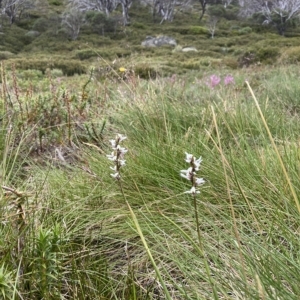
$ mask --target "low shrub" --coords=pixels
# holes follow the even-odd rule
[[[29,31],[24,35],[27,37],[31,38],[32,40],[39,36],[40,34],[40,32],[31,30]]]
[[[230,57],[225,57],[222,61],[222,65],[223,65],[230,68],[231,69],[237,69],[239,66],[239,64],[236,58]]]
[[[279,53],[279,48],[275,47],[266,47],[264,48],[257,48],[249,50],[245,52],[239,57],[238,61],[240,66],[248,66],[255,63],[272,64],[276,62],[280,52]]]
[[[50,5],[59,6],[63,5],[63,0],[48,0],[48,2]]]
[[[3,46],[3,50],[5,50],[13,53],[17,53],[24,49],[25,46],[29,44],[32,40],[31,38],[26,36],[26,34],[27,30],[22,29],[15,25],[11,25],[13,26],[3,28],[3,33],[1,36],[0,42],[0,46]]]
[[[50,75],[52,78],[56,78],[61,77],[64,75],[62,70],[58,69],[46,69],[45,73]]]
[[[8,51],[0,51],[0,60],[4,60],[12,58],[16,55]]]
[[[115,55],[119,58],[127,57],[131,55],[132,51],[131,53],[131,50],[127,49],[118,49],[115,51]]]
[[[86,19],[87,23],[91,25],[93,31],[104,36],[105,34],[110,33],[115,33],[117,28],[118,24],[117,20],[112,17],[109,17],[104,13],[97,11],[88,11],[86,14]]]
[[[143,79],[155,79],[159,74],[159,72],[153,67],[147,64],[141,64],[134,67],[134,71],[135,75]]]
[[[38,18],[34,23],[32,27],[33,30],[36,31],[42,32],[46,31],[49,27],[49,21],[50,23],[49,19],[42,17],[40,18]]]
[[[256,53],[251,51],[245,51],[238,59],[238,63],[239,67],[248,67],[253,64],[257,62]]]
[[[82,49],[84,50],[79,50],[75,52],[75,58],[77,58],[81,60],[86,60],[92,57],[94,57],[98,56],[98,55],[96,51],[92,49]]]
[[[237,20],[239,15],[239,8],[238,6],[230,5],[225,9],[224,18],[226,18],[228,20]]]
[[[181,67],[184,68],[192,70],[196,70],[200,69],[201,65],[200,60],[198,59],[187,59],[189,60],[185,60],[181,63],[180,64]]]
[[[209,34],[209,30],[207,28],[200,26],[190,26],[188,29],[188,34],[201,35],[205,35]]]
[[[50,60],[45,58],[45,59],[41,58],[33,59],[19,58],[21,59],[12,59],[8,61],[8,65],[14,63],[17,69],[26,70],[30,69],[31,70],[38,70],[42,72],[44,74],[47,68],[54,69],[60,69],[63,73],[63,74],[67,76],[71,76],[75,74],[81,74],[86,73],[86,69],[84,65],[79,61],[70,59],[69,60],[61,58],[57,59],[53,59],[52,61],[48,61]]]
[[[277,58],[279,55],[279,48],[275,47],[267,47],[263,48],[259,48],[256,53],[257,60],[263,63],[268,64],[272,64],[276,62]]]
[[[240,29],[239,28],[238,32],[241,36],[242,35],[248,34],[252,32],[252,28],[250,27],[245,27]]]
[[[132,27],[136,29],[140,29],[144,30],[148,27],[144,24],[139,22],[135,22],[131,24],[131,28]]]
[[[24,70],[19,72],[17,76],[17,77],[21,79],[26,80],[40,79],[44,76],[42,71],[33,69],[27,69],[29,70]]]

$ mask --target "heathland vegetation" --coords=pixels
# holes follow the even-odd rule
[[[175,6],[170,19],[163,16],[161,11],[135,1],[128,6],[128,17],[120,4],[110,11],[81,11],[80,28],[75,35],[68,24],[71,12],[76,16],[78,1],[15,1],[1,0],[0,80],[0,299],[36,300],[41,299],[102,299],[270,299],[298,300],[300,296],[299,276],[300,272],[300,159],[299,146],[300,110],[299,91],[300,27],[297,13],[282,25],[274,12],[269,16],[265,10],[256,11],[258,1],[212,1],[204,6],[204,1]],[[144,47],[140,45],[147,36],[168,36],[176,40],[178,46]],[[3,9],[7,3],[20,4],[18,13]],[[270,11],[279,3],[298,3],[298,1],[273,1]],[[247,4],[248,13],[239,10],[242,2]],[[188,46],[193,51],[183,52]]]

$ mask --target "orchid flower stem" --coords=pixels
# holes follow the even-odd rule
[[[209,265],[207,261],[205,251],[203,246],[201,233],[200,230],[200,225],[198,213],[197,204],[196,194],[193,194],[193,199],[195,214],[196,223],[198,239],[199,247],[202,253],[203,257],[204,264],[205,266],[205,270],[208,277],[210,283],[213,289],[213,293],[214,297],[215,300],[219,299],[216,291],[215,284],[211,276],[211,273]]]
[[[120,178],[118,181],[121,193],[123,197],[125,202],[127,203],[127,200],[124,192],[122,182]]]
[[[195,215],[196,222],[196,226],[198,238],[199,246],[203,254],[204,249],[203,248],[202,240],[200,230],[200,225],[198,213],[197,204],[196,194],[193,194],[193,199]]]

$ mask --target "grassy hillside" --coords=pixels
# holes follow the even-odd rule
[[[206,69],[215,68],[235,69],[255,64],[263,64],[272,65],[286,63],[298,62],[299,32],[298,28],[291,28],[286,37],[280,37],[274,29],[252,24],[238,19],[230,20],[223,18],[218,22],[214,40],[207,28],[207,15],[200,23],[197,5],[192,11],[184,12],[178,12],[175,16],[173,22],[167,22],[160,24],[159,19],[153,20],[148,8],[143,7],[136,4],[130,9],[131,22],[130,26],[115,25],[103,32],[87,23],[82,26],[77,40],[71,40],[64,30],[61,24],[61,15],[65,8],[60,1],[50,1],[48,5],[44,5],[29,13],[27,18],[23,18],[11,26],[4,22],[3,33],[0,42],[0,59],[6,59],[9,65],[14,63],[20,69],[34,69],[44,72],[48,67],[62,70],[65,75],[86,72],[92,67],[99,71],[99,77],[105,78],[111,72],[102,72],[101,69],[109,67],[116,70],[121,66],[136,72],[138,76],[145,77],[150,72],[162,75],[183,74],[191,70],[201,71]],[[141,46],[141,42],[149,35],[154,36],[166,35],[176,39],[178,46],[174,47],[146,48]],[[185,53],[181,51],[182,47],[195,47],[198,51]],[[119,18],[121,11],[117,11],[112,14],[112,19]],[[73,67],[67,66],[67,62]]]

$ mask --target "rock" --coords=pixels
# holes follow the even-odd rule
[[[198,50],[194,47],[185,47],[180,50],[183,52],[198,52]]]
[[[157,37],[147,36],[145,40],[141,43],[142,46],[149,47],[159,47],[165,45],[176,46],[177,44],[175,40],[175,39],[172,38],[167,36],[161,36]]]

